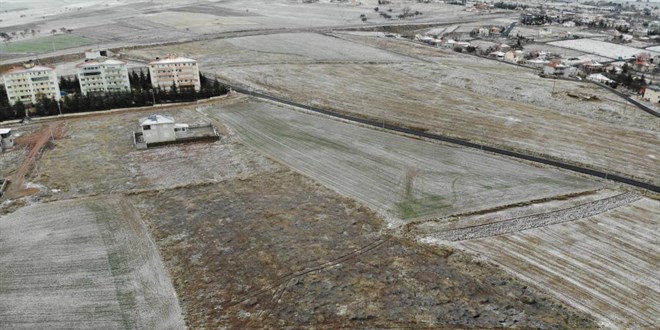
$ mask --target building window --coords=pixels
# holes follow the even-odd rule
[[[151,129],[150,125],[146,125],[142,126],[143,128],[143,130],[150,130]]]

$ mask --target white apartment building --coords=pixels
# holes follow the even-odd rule
[[[125,62],[119,60],[102,57],[98,57],[94,59],[88,59],[84,62],[77,65],[77,73],[82,95],[86,95],[90,93],[127,92],[130,91],[130,85],[127,67]]]
[[[201,89],[198,66],[195,60],[174,55],[171,55],[165,58],[157,58],[149,63],[149,70],[151,82],[153,88],[159,88],[166,91],[170,89],[174,83],[179,89],[190,88],[194,88],[197,92]]]
[[[13,68],[3,74],[3,79],[9,103],[13,105],[19,100],[24,104],[30,103],[35,104],[44,96],[59,101],[61,97],[57,77],[54,69],[47,66],[36,65],[30,61],[21,67]]]

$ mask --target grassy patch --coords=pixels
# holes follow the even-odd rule
[[[427,194],[426,196],[416,199],[408,199],[396,204],[399,214],[402,219],[409,219],[427,215],[451,206],[442,202],[443,198],[440,196]]]
[[[44,52],[86,45],[93,43],[93,41],[86,38],[70,34],[64,34],[62,35],[58,35],[43,37],[0,44],[0,52]]]

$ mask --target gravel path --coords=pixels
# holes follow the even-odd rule
[[[599,214],[628,204],[640,199],[642,197],[633,193],[625,193],[619,195],[580,205],[552,212],[527,216],[504,220],[499,222],[467,227],[445,231],[431,236],[434,239],[440,239],[450,241],[459,241],[499,235],[516,232],[585,218]]]

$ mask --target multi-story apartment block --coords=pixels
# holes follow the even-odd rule
[[[180,57],[175,55],[171,55],[165,58],[157,58],[149,63],[149,70],[151,82],[153,88],[159,88],[162,90],[170,90],[173,85],[180,89],[193,88],[198,92],[201,88],[198,68],[196,60]]]
[[[59,101],[61,97],[57,77],[54,69],[50,67],[46,66],[37,65],[32,62],[28,62],[21,67],[15,67],[11,69],[3,74],[3,79],[9,103],[13,105],[18,101],[35,104],[43,97],[52,98]]]
[[[86,95],[90,93],[127,92],[130,91],[130,85],[127,67],[125,62],[119,60],[102,57],[98,57],[94,59],[89,59],[82,63],[77,65],[77,74],[81,89],[81,94]]]

